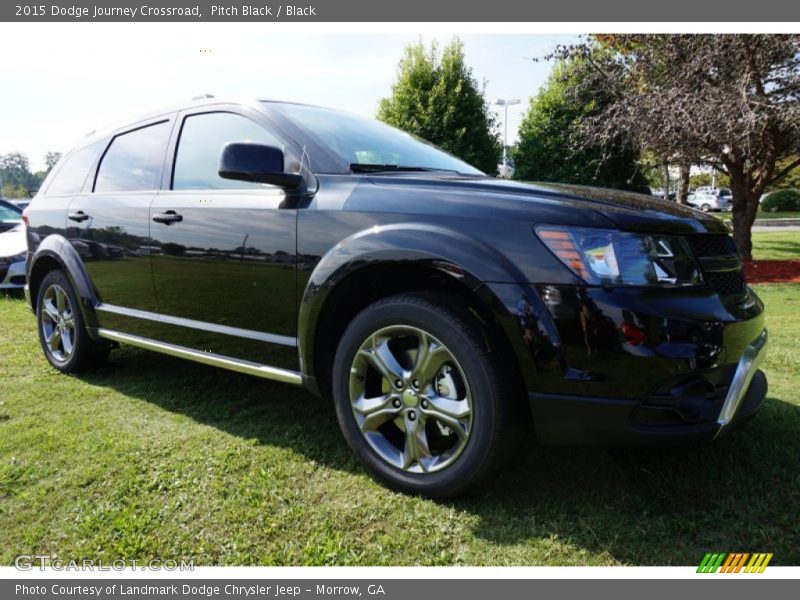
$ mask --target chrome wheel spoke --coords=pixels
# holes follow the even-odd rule
[[[55,286],[55,302],[57,310],[59,314],[64,314],[66,307],[66,295],[62,288]]]
[[[405,445],[402,455],[403,469],[409,470],[415,463],[424,471],[428,471],[428,464],[434,459],[428,445],[424,422],[417,419],[411,420],[406,416],[405,423]]]
[[[47,340],[48,346],[53,354],[60,353],[60,344],[62,335],[60,328],[54,328],[54,329],[49,339]]]
[[[71,332],[66,330],[62,330],[61,335],[61,340],[64,353],[65,357],[70,356],[73,350],[73,343],[72,336]]]
[[[46,297],[42,302],[43,316],[55,323],[58,319],[58,310],[54,304],[52,299]]]
[[[399,407],[394,407],[392,403],[395,398],[391,393],[386,395],[372,398],[367,398],[362,396],[353,403],[353,409],[363,417],[359,425],[362,432],[371,431],[375,431],[386,422],[396,417],[399,413]]]
[[[427,396],[427,407],[422,409],[423,414],[428,418],[433,419],[439,422],[455,432],[460,437],[467,436],[468,428],[467,420],[471,413],[468,403],[464,400],[452,400],[436,396]]]
[[[424,344],[420,343],[413,371],[414,378],[420,381],[422,386],[431,382],[435,375],[444,363],[448,361],[449,354],[443,346],[429,339],[426,334]]]
[[[362,349],[359,353],[363,356],[380,372],[384,379],[386,379],[392,384],[398,380],[402,380],[403,374],[403,369],[389,347],[387,340],[378,340],[373,336],[371,349]]]

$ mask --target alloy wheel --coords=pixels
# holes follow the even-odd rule
[[[473,410],[472,398],[464,372],[451,351],[436,337],[417,327],[399,325],[380,329],[367,338],[356,353],[350,370],[349,389],[351,408],[360,432],[374,451],[385,461],[395,467],[411,473],[427,473],[441,470],[454,463],[465,448],[472,432]]]
[[[59,362],[67,362],[74,351],[75,335],[75,324],[73,307],[65,290],[60,285],[53,283],[43,293],[40,309],[42,331],[47,350],[54,359]]]

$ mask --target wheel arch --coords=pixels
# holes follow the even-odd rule
[[[94,309],[98,302],[92,283],[77,252],[67,239],[62,236],[54,234],[47,237],[40,244],[29,262],[27,278],[32,307],[36,311],[36,301],[41,283],[47,273],[55,269],[60,269],[64,271],[78,297],[81,312],[90,334],[94,337],[93,331],[97,326],[96,315]]]
[[[483,282],[490,281],[520,282],[520,272],[503,256],[494,250],[457,232],[440,227],[423,224],[405,224],[372,228],[349,237],[335,246],[321,259],[312,273],[300,303],[298,337],[301,369],[308,376],[311,389],[322,396],[329,393],[333,356],[341,335],[353,317],[370,304],[384,297],[404,292],[428,292],[457,297],[493,334],[486,344],[495,344],[514,358],[515,374],[524,384],[519,349],[510,337],[513,320],[503,304]]]

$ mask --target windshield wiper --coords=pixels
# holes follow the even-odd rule
[[[455,170],[417,166],[409,166],[393,164],[361,163],[351,163],[349,166],[351,171],[355,173],[372,173],[395,172],[442,172],[459,173]]]

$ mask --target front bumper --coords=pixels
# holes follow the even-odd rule
[[[538,439],[542,444],[555,445],[598,444],[611,445],[681,444],[707,442],[736,428],[754,415],[764,402],[768,389],[767,377],[759,368],[765,357],[768,336],[765,329],[746,349],[735,368],[733,377],[723,399],[712,405],[710,417],[667,423],[644,423],[637,418],[643,403],[633,403],[628,399],[598,398],[552,394],[529,393],[529,397]],[[698,398],[674,397],[674,406],[694,402]],[[696,393],[696,387],[682,386],[687,396]]]
[[[710,440],[752,416],[763,403],[767,390],[766,376],[759,370],[767,343],[763,305],[751,289],[742,297],[723,297],[708,289],[611,289],[542,285],[533,290],[502,284],[489,284],[510,317],[505,325],[528,390],[533,419],[539,441],[546,444],[679,442]]]

